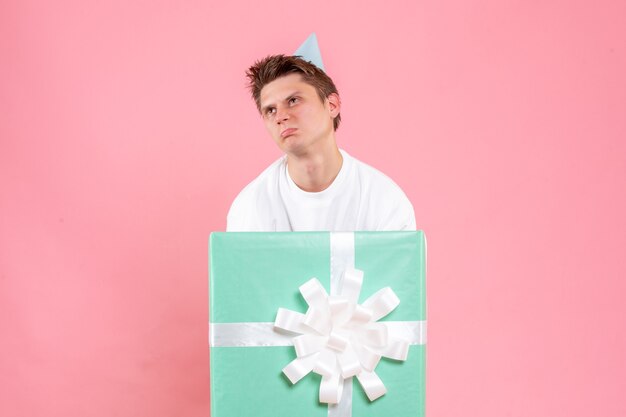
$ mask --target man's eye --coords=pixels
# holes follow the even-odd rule
[[[266,115],[271,115],[275,113],[275,108],[268,108],[266,111]]]
[[[296,97],[292,97],[289,101],[290,104],[293,104],[297,102],[298,100],[298,98]]]

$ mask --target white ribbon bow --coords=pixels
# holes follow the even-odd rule
[[[370,401],[374,401],[386,393],[386,389],[382,381],[374,371],[382,356],[397,360],[406,360],[408,354],[409,342],[389,334],[395,330],[385,322],[377,322],[396,308],[401,302],[390,287],[382,288],[371,296],[362,304],[358,304],[363,278],[363,271],[347,267],[339,285],[338,295],[329,296],[316,278],[312,278],[299,288],[309,307],[305,314],[279,307],[274,328],[301,335],[293,337],[297,358],[283,368],[283,372],[294,385],[311,371],[322,376],[319,395],[319,401],[323,403],[336,404],[341,400],[344,381],[356,376]]]

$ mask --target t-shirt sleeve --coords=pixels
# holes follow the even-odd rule
[[[368,211],[371,216],[372,224],[372,230],[379,231],[412,231],[416,230],[416,221],[413,206],[404,192],[394,181],[379,171],[370,168],[365,173],[370,175],[364,175],[364,192],[368,197]]]
[[[407,197],[401,189],[395,188],[389,197],[387,207],[388,209],[378,225],[377,230],[382,231],[416,231],[416,221],[413,207]]]
[[[227,224],[226,231],[230,232],[259,231],[256,209],[256,205],[254,189],[250,187],[245,187],[240,193],[233,202],[227,215]]]
[[[271,193],[275,189],[271,185],[276,184],[276,175],[282,165],[282,158],[276,161],[245,187],[241,191],[233,202],[227,215],[227,226],[226,230],[229,232],[249,232],[270,231],[274,230],[269,222],[271,220],[274,212],[271,202],[277,198]]]

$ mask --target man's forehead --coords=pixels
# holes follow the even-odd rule
[[[292,73],[280,77],[267,84],[261,89],[260,95],[260,99],[262,106],[266,102],[270,102],[282,100],[294,94],[294,93],[308,89],[313,89],[313,87],[303,81],[300,73]]]

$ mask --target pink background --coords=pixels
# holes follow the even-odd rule
[[[279,155],[244,88],[244,71],[255,59],[271,53],[291,53],[312,30],[318,34],[328,72],[335,79],[343,99],[343,124],[338,133],[339,146],[394,178],[415,205],[418,226],[429,238],[429,328],[427,410],[428,416],[626,416],[626,120],[626,8],[623,1],[493,1],[381,2],[317,2],[297,4],[291,1],[213,3],[194,1],[2,1],[0,10],[0,416],[208,416],[209,410],[207,335],[207,241],[210,231],[224,230],[227,208],[240,189]]]

